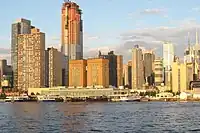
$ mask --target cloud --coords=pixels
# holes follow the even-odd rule
[[[91,35],[87,33],[84,33],[84,38],[83,36],[85,42],[86,41],[91,41],[99,39],[99,36]]]
[[[190,10],[192,11],[199,12],[200,11],[200,7],[195,7]]]
[[[11,53],[11,49],[7,48],[0,48],[0,55],[3,54],[10,54]]]
[[[59,36],[47,36],[46,39],[46,48],[51,47],[53,47],[59,50],[60,52],[61,46],[61,41]]]
[[[50,40],[59,41],[60,41],[60,37],[56,36],[54,36],[50,38],[52,39]]]
[[[162,56],[162,47],[163,41],[171,41],[175,46],[175,54],[181,58],[183,57],[185,48],[187,47],[188,39],[188,32],[190,32],[190,39],[193,44],[195,44],[195,32],[197,27],[200,36],[200,24],[195,21],[195,20],[190,18],[186,18],[185,20],[176,21],[176,23],[174,24],[178,25],[173,27],[169,26],[161,26],[149,28],[145,28],[135,29],[122,33],[119,35],[120,41],[119,43],[114,46],[116,47],[107,47],[110,45],[106,45],[106,47],[100,47],[99,49],[101,49],[114,50],[116,54],[120,54],[124,56],[124,58],[125,62],[126,62],[131,59],[131,53],[129,52],[136,44],[147,49],[155,49],[156,55],[158,56]],[[98,54],[98,48],[92,48],[91,49],[85,50],[85,55],[90,55],[90,56]]]
[[[144,10],[140,12],[140,14],[145,15],[151,15],[160,14],[164,14],[166,12],[165,9],[155,8],[151,8],[153,9],[144,9]]]
[[[10,37],[0,36],[0,40],[6,40],[6,41],[10,39],[8,38]]]

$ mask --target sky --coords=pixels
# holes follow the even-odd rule
[[[154,49],[159,57],[162,55],[162,40],[171,41],[175,46],[176,55],[182,57],[187,44],[188,32],[190,33],[191,42],[195,43],[195,38],[194,37],[196,29],[200,31],[200,1],[198,0],[154,0],[81,0],[73,0],[79,5],[83,12],[84,34],[84,57],[96,56],[99,50],[106,52],[110,50],[114,50],[116,54],[122,54],[125,61],[130,60],[131,56],[130,49],[136,44],[137,44],[146,49]],[[10,60],[10,52],[11,42],[10,38],[11,32],[11,25],[17,18],[25,18],[31,20],[33,25],[39,28],[42,32],[46,33],[46,48],[49,46],[60,47],[61,25],[61,7],[64,0],[2,0],[0,6],[0,58],[4,58]]]

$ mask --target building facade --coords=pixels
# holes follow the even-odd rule
[[[114,54],[114,51],[107,52],[109,53],[106,55],[101,54],[100,50],[99,53],[98,57],[104,59],[108,59],[109,61],[109,85],[116,87],[117,87],[117,55]]]
[[[165,86],[169,89],[167,90],[171,90],[172,88],[172,64],[174,61],[174,56],[175,58],[174,51],[174,45],[170,42],[164,42],[163,45],[163,59],[164,75],[164,82]]]
[[[78,60],[83,58],[83,22],[81,17],[82,12],[78,5],[75,3],[70,1],[66,1],[68,2],[63,3],[62,9],[62,13],[61,26],[62,24],[61,31],[62,31],[61,35],[61,50],[64,55],[68,56],[69,60],[74,59],[78,59]]]
[[[52,87],[57,86],[61,86],[62,84],[62,64],[61,66],[62,62],[62,56],[61,52],[60,52],[56,49],[52,47],[50,48],[48,48],[45,52],[45,82],[46,80],[45,86]]]
[[[69,87],[78,88],[82,88],[87,86],[87,73],[86,69],[87,65],[87,60],[70,60],[69,63]]]
[[[181,63],[177,62],[173,62],[172,67],[172,90],[174,93],[181,92],[185,92],[188,87],[187,84],[188,84],[187,77],[187,68],[186,64]]]
[[[185,50],[184,55],[184,63],[189,64],[193,66],[193,80],[196,81],[194,80],[199,80],[200,78],[200,48],[198,36],[198,32],[196,30],[196,41],[194,45],[191,45],[189,35],[188,33],[188,46]]]
[[[123,66],[123,84],[126,88],[128,85],[128,66],[129,65],[125,64]]]
[[[15,91],[17,88],[18,82],[17,84],[18,78],[18,72],[17,74],[18,70],[18,63],[17,65],[18,61],[18,35],[21,34],[30,34],[31,32],[31,22],[32,21],[28,20],[22,18],[18,20],[12,24],[11,39],[11,63],[13,71],[13,81]]]
[[[11,66],[7,64],[7,60],[3,59],[1,60],[0,61],[0,76],[1,82],[0,83],[0,87],[12,88],[13,86],[13,74],[12,67]],[[6,82],[8,84],[4,85],[6,84],[2,84]]]
[[[114,51],[107,52],[109,53],[106,55],[101,54],[100,50],[99,53],[98,57],[104,59],[108,59],[109,61],[109,85],[116,87],[122,86],[123,84],[123,77],[122,79],[123,73],[123,56],[121,55],[116,55],[115,56]]]
[[[144,67],[144,72],[145,82],[149,84],[147,85],[153,85],[154,83],[153,67],[153,63],[155,59],[155,53],[154,55],[153,51],[144,51],[143,53]]]
[[[109,60],[107,59],[102,59],[96,58],[98,59],[88,59],[87,62],[87,86],[90,87],[107,88],[109,87]]]
[[[171,69],[172,64],[174,60],[174,45],[170,42],[164,42],[163,45],[163,67],[164,67],[166,71],[170,71]]]
[[[132,50],[132,88],[135,89],[142,89],[143,86],[145,82],[144,76],[144,72],[143,57],[142,48],[141,50],[137,44]]]
[[[18,59],[18,84],[17,89],[20,91],[27,91],[29,87],[30,88],[44,87],[45,85],[45,55],[44,57],[45,51],[45,34],[39,31],[41,30],[34,28],[31,29],[31,34],[22,34],[18,35]]]
[[[124,85],[123,84],[123,56],[121,55],[117,55],[117,87]]]
[[[155,86],[161,86],[161,84],[162,84],[164,80],[163,67],[163,59],[161,58],[156,58],[154,61],[153,70],[154,68],[154,81],[155,79],[154,83],[155,81]]]

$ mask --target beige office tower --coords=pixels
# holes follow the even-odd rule
[[[141,50],[137,44],[132,50],[132,89],[142,89],[144,82],[144,72],[143,59],[142,48]]]
[[[22,34],[18,35],[18,64],[18,90],[21,91],[27,91],[29,87],[30,88],[35,88],[44,87],[44,82],[45,82],[44,78],[45,74],[44,65],[45,61],[44,57],[45,49],[45,34],[41,32],[40,31],[40,30],[33,27],[32,26],[31,33],[32,34]]]
[[[121,55],[117,55],[117,85],[118,87],[123,85],[123,56]]]
[[[188,81],[187,78],[187,68],[186,64],[181,63],[177,61],[175,62],[173,62],[172,65],[172,91],[175,93],[180,92],[184,92],[187,88]]]
[[[50,87],[57,86],[61,86],[62,84],[62,65],[61,67],[62,62],[61,57],[62,59],[62,53],[56,49],[52,47],[50,49],[49,47],[45,53],[45,60],[46,66],[45,64],[46,75],[45,73],[46,81],[46,86]]]
[[[154,73],[154,77],[155,81],[153,82],[155,82],[155,86],[161,86],[162,82],[163,84],[164,79],[163,75],[164,77],[163,72],[163,59],[161,58],[156,58],[154,61],[153,69]]]

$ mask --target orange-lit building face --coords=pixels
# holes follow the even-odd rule
[[[86,87],[87,85],[87,74],[86,70],[87,62],[86,60],[70,60],[69,63],[69,86],[72,87]]]
[[[118,55],[117,58],[117,85],[118,87],[123,85],[123,56],[122,55]]]
[[[109,60],[107,59],[88,59],[87,62],[87,86],[90,87],[96,87],[94,86],[101,87],[109,87]]]
[[[81,11],[79,7],[76,3],[69,1],[70,2],[65,2],[62,7],[62,27],[62,38],[61,36],[62,50],[63,54],[64,54],[70,58],[68,59],[82,59],[83,57],[83,28],[81,16]]]

